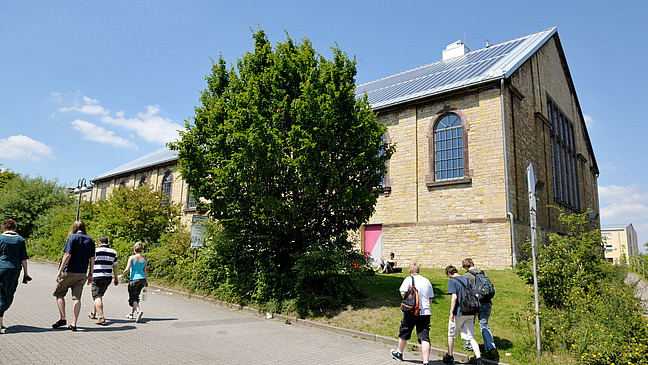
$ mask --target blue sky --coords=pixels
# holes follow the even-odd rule
[[[337,43],[348,55],[357,57],[358,84],[439,60],[446,45],[462,39],[471,50],[483,47],[487,38],[493,44],[556,26],[565,52],[601,173],[598,178],[602,224],[634,224],[641,246],[648,241],[648,187],[644,139],[648,134],[646,119],[648,77],[646,71],[648,28],[646,20],[648,5],[643,1],[537,2],[507,1],[307,1],[163,1],[37,1],[0,0],[0,163],[3,168],[31,176],[42,176],[73,187],[79,178],[91,178],[155,150],[176,137],[176,132],[193,113],[213,60],[221,54],[229,64],[252,48],[252,31],[262,26],[273,43],[285,40],[285,31],[294,39],[309,38],[318,52],[330,58],[330,47]]]

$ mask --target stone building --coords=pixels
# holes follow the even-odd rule
[[[637,256],[640,252],[638,243],[637,234],[632,224],[625,226],[621,225],[609,226],[605,226],[601,228],[601,235],[604,241],[605,253],[605,259],[610,262],[617,264],[627,261],[629,257]]]
[[[188,187],[176,170],[178,161],[176,152],[165,147],[160,149],[91,179],[93,184],[92,193],[92,201],[106,198],[113,190],[121,186],[132,187],[147,185],[163,192],[170,201],[181,204],[184,216],[183,221],[190,222],[192,215],[196,213],[196,202],[188,191]]]
[[[376,259],[393,251],[402,266],[415,259],[425,267],[444,267],[449,264],[460,265],[463,258],[470,257],[482,268],[509,268],[524,254],[520,245],[530,237],[529,199],[527,183],[527,168],[530,163],[539,182],[537,194],[537,227],[540,237],[550,232],[563,232],[555,206],[569,213],[593,211],[594,225],[598,225],[597,179],[599,172],[581,108],[556,28],[536,33],[471,51],[460,41],[450,44],[442,53],[443,60],[356,86],[359,98],[365,93],[379,121],[388,125],[385,141],[395,144],[396,151],[388,164],[388,172],[384,180],[384,194],[379,198],[374,215],[360,231],[360,246]]]

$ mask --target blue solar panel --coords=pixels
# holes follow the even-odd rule
[[[379,108],[437,94],[442,92],[501,78],[503,73],[512,72],[551,36],[555,33],[555,28],[547,30],[473,51],[461,56],[433,63],[360,85],[356,89],[356,95],[360,98],[366,91],[370,104],[374,108]]]

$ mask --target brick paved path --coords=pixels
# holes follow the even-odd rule
[[[0,334],[0,364],[94,363],[98,361],[108,363],[209,364],[397,364],[389,355],[389,348],[383,344],[303,326],[288,325],[277,319],[269,320],[256,315],[235,310],[230,310],[201,301],[188,299],[162,291],[150,290],[147,301],[142,304],[144,315],[141,324],[124,318],[129,312],[126,285],[110,286],[103,301],[108,325],[98,326],[87,315],[92,306],[89,286],[85,286],[82,299],[82,309],[77,332],[51,329],[51,324],[59,319],[55,299],[52,295],[55,285],[56,267],[29,261],[29,271],[34,280],[26,285],[20,283],[13,305],[5,314],[4,323],[9,327],[4,334]],[[421,363],[421,355],[406,352],[406,363]],[[72,303],[69,294],[66,299],[68,324],[71,318]],[[440,365],[441,361],[433,355],[431,364]]]

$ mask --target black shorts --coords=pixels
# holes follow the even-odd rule
[[[128,301],[130,307],[131,305],[132,308],[134,302],[140,302],[140,298],[139,297],[140,293],[145,286],[146,284],[146,279],[136,279],[138,280],[133,280],[129,281],[128,286],[129,299]]]
[[[95,299],[100,298],[98,297],[103,297],[108,287],[111,283],[112,282],[112,278],[103,278],[101,279],[93,280],[91,284],[91,288],[92,298]]]
[[[404,340],[408,340],[411,338],[411,334],[416,326],[418,342],[425,341],[430,342],[429,338],[430,320],[430,315],[416,315],[404,313],[399,330],[399,338]]]

